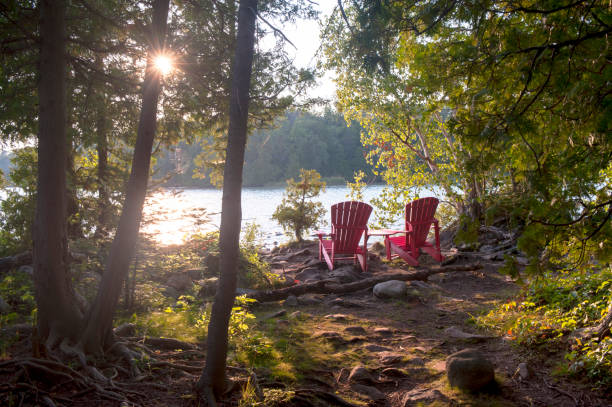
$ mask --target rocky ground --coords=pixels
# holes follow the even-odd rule
[[[507,301],[518,293],[519,287],[508,277],[497,273],[503,254],[511,252],[512,245],[500,245],[498,240],[495,245],[485,245],[484,250],[461,253],[458,249],[446,250],[447,262],[475,266],[473,270],[438,273],[423,281],[396,282],[395,287],[369,288],[346,294],[308,294],[296,297],[290,295],[285,301],[268,306],[272,311],[280,306],[285,312],[275,313],[279,327],[293,318],[312,321],[312,338],[329,345],[331,359],[338,362],[338,366],[328,366],[320,376],[329,388],[347,399],[375,406],[459,405],[498,406],[612,406],[612,398],[592,393],[582,385],[553,376],[552,350],[539,349],[536,354],[515,345],[511,338],[477,330],[472,318],[487,312],[499,303]],[[382,251],[380,247],[370,255],[370,266],[367,276],[354,266],[342,267],[330,272],[315,259],[317,247],[313,244],[302,248],[272,253],[265,255],[275,271],[306,284],[323,279],[336,278],[341,285],[365,278],[408,271],[409,267],[400,261],[381,262]],[[448,357],[465,349],[478,350],[476,371],[448,372]],[[495,380],[476,392],[464,391],[450,386],[449,379],[469,389],[471,380],[478,389],[487,364],[493,367]],[[420,261],[426,266],[436,263],[423,254]]]

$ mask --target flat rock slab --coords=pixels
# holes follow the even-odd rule
[[[393,352],[382,352],[378,354],[379,361],[380,360],[383,365],[391,365],[399,363],[403,361],[403,356],[404,355]]]
[[[369,398],[370,399],[376,402],[383,402],[386,398],[385,394],[376,388],[371,386],[368,386],[360,384],[354,384],[350,386],[354,391]]]
[[[364,335],[366,334],[366,330],[361,326],[349,326],[344,329],[345,332],[356,335]]]
[[[401,407],[411,407],[419,405],[428,405],[432,403],[437,402],[448,403],[450,400],[443,394],[439,391],[435,389],[429,389],[417,388],[403,394],[401,398]]]

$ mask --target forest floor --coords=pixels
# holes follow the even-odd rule
[[[426,282],[408,282],[408,295],[400,299],[381,299],[374,296],[371,288],[347,294],[307,294],[296,299],[259,304],[250,308],[256,317],[248,338],[230,353],[229,375],[234,383],[222,405],[259,406],[563,406],[612,406],[612,399],[589,389],[588,382],[577,382],[554,373],[563,359],[563,349],[520,347],[508,336],[484,331],[477,326],[475,318],[516,297],[520,289],[510,278],[497,272],[500,263],[489,262],[471,271],[455,271],[432,275]],[[121,379],[121,375],[104,388],[126,397],[127,401],[112,400],[112,392],[104,396],[87,384],[46,386],[31,375],[37,371],[47,377],[52,373],[12,363],[11,359],[27,360],[31,353],[29,338],[24,335],[21,340],[13,342],[0,359],[0,384],[0,405],[31,405],[188,406],[201,405],[193,394],[195,384],[204,365],[205,343],[183,344],[133,337],[128,339],[146,350],[147,359],[138,363],[143,375],[135,379]],[[496,384],[481,393],[464,392],[449,386],[445,363],[448,356],[465,348],[479,349],[494,364]],[[280,253],[266,255],[274,270],[291,278],[308,264],[312,264],[318,248],[312,243],[283,253],[284,261],[273,263]],[[367,277],[396,273],[411,269],[401,261],[383,262],[379,253],[371,256]],[[518,374],[517,367],[524,362],[530,372]],[[435,263],[424,254],[420,259],[426,265]],[[17,373],[22,379],[14,380]]]

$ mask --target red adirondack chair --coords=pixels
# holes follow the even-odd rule
[[[421,248],[435,259],[440,262],[444,259],[440,250],[438,220],[434,218],[439,199],[432,197],[418,199],[407,204],[405,210],[406,221],[405,222],[406,227],[404,231],[398,232],[403,234],[396,236],[386,236],[385,243],[388,261],[395,257],[400,257],[412,266],[418,266],[419,249]],[[435,235],[435,245],[426,241],[432,223],[433,223]]]
[[[372,211],[372,207],[366,203],[353,201],[347,201],[331,205],[331,221],[332,229],[330,235],[320,231],[316,232],[319,239],[319,260],[325,259],[329,269],[334,270],[334,260],[342,260],[351,259],[359,263],[363,271],[367,271],[367,222]],[[362,235],[364,238],[363,246],[359,245]]]

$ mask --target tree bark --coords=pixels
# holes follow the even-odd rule
[[[126,197],[116,234],[111,247],[103,278],[88,319],[86,328],[81,339],[81,345],[86,352],[97,353],[112,343],[112,323],[123,283],[126,278],[134,251],[140,225],[150,170],[151,153],[156,130],[157,105],[161,88],[161,75],[154,68],[153,57],[164,49],[169,4],[169,0],[155,0],[153,7],[153,15],[151,35],[151,42],[143,87],[142,105],[130,177],[128,183]]]
[[[75,302],[71,280],[68,274],[66,178],[67,149],[66,126],[66,94],[65,19],[66,5],[64,1],[40,0],[40,7],[39,115],[37,196],[33,238],[34,244],[33,252],[34,282],[38,311],[38,339],[34,342],[41,343],[46,341],[47,347],[53,346],[60,337],[74,338],[78,335],[82,319]]]
[[[224,173],[220,238],[220,275],[219,288],[212,309],[208,332],[206,365],[197,384],[197,391],[203,395],[207,395],[210,404],[214,404],[214,396],[221,396],[225,387],[225,373],[228,342],[228,325],[235,298],[239,248],[239,239],[241,223],[241,193],[245,146],[246,142],[250,84],[254,51],[255,31],[255,22],[257,10],[257,0],[241,0],[239,5],[237,38],[232,73],[232,83],[230,91],[229,126]]]

